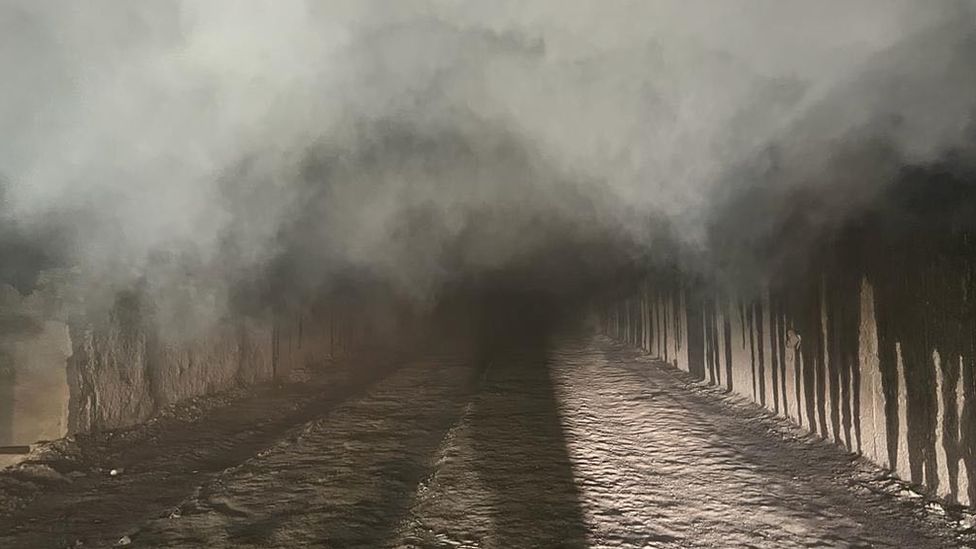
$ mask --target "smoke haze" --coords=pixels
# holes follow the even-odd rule
[[[7,232],[43,248],[34,256],[78,267],[94,301],[139,281],[165,303],[192,303],[201,318],[220,312],[236,289],[276,279],[300,296],[351,272],[383,280],[404,294],[424,300],[455,280],[515,271],[526,284],[567,284],[653,253],[661,237],[696,257],[751,252],[751,242],[772,231],[796,188],[834,194],[822,209],[826,226],[873,199],[902,165],[931,162],[971,146],[976,77],[972,2],[864,1],[599,2],[554,0],[481,2],[475,0],[343,1],[71,2],[4,0],[0,4],[0,129],[0,177],[5,181],[3,219]],[[777,190],[761,206],[739,207],[757,187]]]

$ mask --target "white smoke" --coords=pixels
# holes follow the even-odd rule
[[[718,198],[735,192],[734,172],[778,146],[781,178],[804,186],[827,174],[835,148],[886,117],[901,120],[885,133],[912,162],[934,158],[966,139],[974,73],[959,70],[959,42],[974,30],[972,3],[905,0],[795,1],[400,0],[222,0],[167,2],[4,0],[0,4],[0,129],[0,172],[6,181],[6,215],[25,224],[58,222],[69,234],[70,260],[109,290],[140,277],[161,288],[211,287],[191,300],[219,309],[229,287],[284,256],[297,283],[313,287],[347,265],[366,268],[413,292],[429,292],[458,272],[489,271],[528,260],[550,247],[605,237],[638,248],[652,241],[649,220],[665,220],[692,247],[702,247]]]

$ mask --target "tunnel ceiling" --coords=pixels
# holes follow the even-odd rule
[[[4,31],[3,63],[32,59],[5,88],[0,121],[17,137],[0,146],[0,173],[4,173],[5,266],[0,276],[27,292],[37,271],[56,266],[70,270],[91,304],[137,285],[159,302],[197,292],[220,308],[293,302],[361,278],[420,301],[460,284],[491,284],[567,294],[633,277],[649,264],[668,265],[737,284],[765,270],[801,270],[826,242],[871,220],[899,227],[922,225],[965,231],[973,154],[974,24],[966,2],[847,6],[846,17],[801,4],[763,8],[695,7],[678,3],[628,7],[542,3],[512,19],[476,2],[442,3],[414,0],[392,10],[375,2],[296,4],[246,14],[183,2],[167,6],[118,6],[101,19],[30,2],[16,3]]]

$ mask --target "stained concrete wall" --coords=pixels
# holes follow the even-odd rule
[[[366,347],[396,347],[417,336],[409,317],[409,310],[384,300],[326,301],[289,312],[268,312],[262,315],[240,316],[222,321],[191,338],[174,339],[161,336],[159,329],[138,303],[121,300],[102,324],[73,326],[71,331],[72,355],[66,360],[69,392],[67,433],[123,427],[144,421],[169,404],[235,387],[276,380],[287,381],[293,371],[323,365],[335,359],[356,353]]]
[[[24,295],[10,285],[0,284],[0,446],[24,445],[35,441],[59,438],[67,432],[69,411],[69,389],[66,376],[67,359],[73,351],[66,315],[60,314],[64,307],[60,289],[63,285],[63,278],[59,272],[47,272],[39,277],[34,292]],[[0,455],[0,467],[16,462],[20,456]]]
[[[624,295],[607,301],[600,316],[602,330],[702,379],[744,396],[807,429],[877,463],[953,502],[976,504],[976,266],[969,249],[946,255],[926,240],[892,247],[873,242],[851,261],[835,259],[812,262],[804,272],[783,278],[778,285],[766,282],[748,296],[704,284],[698,278],[671,273],[649,277]]]
[[[72,329],[72,353],[67,362],[67,376],[70,389],[68,432],[81,432],[121,427],[144,421],[165,406],[183,399],[237,386],[271,380],[276,372],[273,354],[273,326],[271,322],[245,318],[221,324],[191,340],[167,341],[158,338],[153,325],[139,316],[137,311],[114,310],[108,322],[98,327],[83,325]]]
[[[46,318],[35,296],[24,297],[8,286],[0,287],[0,445],[13,445],[36,440],[57,438],[67,430],[68,388],[65,375],[66,360],[71,353],[71,342],[67,324],[57,318]]]
[[[976,165],[952,154],[943,162],[904,168],[868,203],[840,208],[835,198],[846,196],[846,188],[828,194],[762,185],[732,200],[710,229],[707,257],[665,253],[639,282],[618,285],[602,302],[602,330],[698,377],[741,395],[951,501],[976,506],[976,172]]]
[[[296,369],[319,367],[369,348],[401,347],[420,338],[421,325],[409,309],[384,297],[321,299],[313,305],[293,308],[287,312],[270,310],[229,316],[189,335],[175,336],[159,324],[150,303],[143,302],[137,294],[120,294],[114,305],[98,315],[78,314],[79,307],[62,299],[72,281],[58,273],[42,273],[38,287],[27,296],[8,286],[0,286],[0,446],[26,445],[71,434],[124,427],[147,420],[168,405],[187,399],[241,386],[277,380],[286,381]],[[0,466],[12,463],[18,459],[0,456]]]

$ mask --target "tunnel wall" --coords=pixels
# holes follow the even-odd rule
[[[70,392],[67,433],[123,427],[144,421],[168,405],[190,398],[242,386],[271,381],[288,381],[295,370],[318,367],[337,359],[357,354],[366,348],[389,347],[403,344],[409,332],[404,309],[381,301],[323,302],[290,312],[275,312],[231,318],[220,322],[198,337],[183,340],[162,338],[152,320],[130,304],[121,303],[113,309],[107,322],[98,327],[85,325],[71,329],[72,353],[67,360],[67,375]]]
[[[789,269],[776,262],[754,265],[745,281],[739,272],[731,285],[724,279],[660,268],[603,302],[600,317],[601,330],[701,379],[743,396],[826,439],[863,456],[947,500],[968,505],[976,504],[976,258],[976,241],[968,225],[961,231],[944,212],[920,216],[888,213],[863,219],[805,249],[802,262],[791,259]],[[973,219],[969,208],[964,217]]]
[[[67,357],[71,355],[71,342],[68,325],[63,317],[55,313],[59,308],[56,276],[41,277],[37,291],[25,296],[9,285],[0,285],[0,445],[12,445],[61,437],[67,430],[69,392],[65,372]]]
[[[400,348],[420,338],[421,323],[417,322],[409,308],[385,298],[349,298],[321,299],[314,304],[282,311],[265,310],[227,316],[188,337],[172,337],[163,330],[152,308],[136,294],[122,294],[104,315],[81,315],[63,297],[72,282],[57,272],[45,273],[32,293],[25,295],[8,286],[0,286],[0,446],[26,445],[71,434],[125,427],[145,421],[169,405],[191,398],[252,384],[293,379],[295,370],[326,366],[334,361],[385,348]],[[18,456],[0,456],[0,466],[17,462]]]
[[[973,467],[973,424],[972,355],[961,353],[953,343],[932,344],[931,339],[940,320],[925,314],[911,321],[919,331],[913,334],[898,330],[906,319],[891,319],[886,300],[866,277],[859,284],[841,290],[842,299],[825,281],[794,296],[770,291],[757,298],[746,299],[706,292],[679,285],[662,290],[651,282],[633,296],[608,307],[602,324],[607,334],[625,341],[674,366],[745,397],[823,437],[895,471],[900,477],[926,486],[945,498],[969,505],[973,500],[971,471]]]

